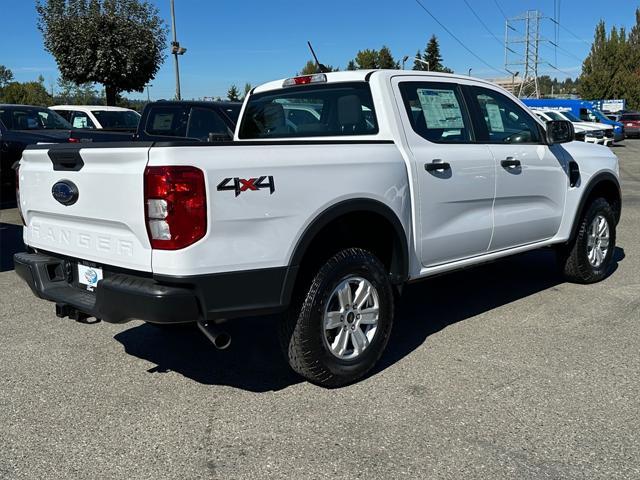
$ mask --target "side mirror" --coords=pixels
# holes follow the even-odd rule
[[[564,120],[547,121],[546,128],[547,143],[550,145],[565,143],[573,141],[575,138],[575,131],[572,122]]]

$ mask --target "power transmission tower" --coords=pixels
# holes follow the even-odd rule
[[[538,67],[541,63],[539,55],[539,49],[541,40],[540,33],[540,24],[543,16],[538,10],[528,10],[522,15],[506,19],[505,28],[505,69],[515,77],[519,72],[513,73],[511,69],[522,68],[522,73],[518,91],[518,97],[540,97],[540,91],[538,81]]]

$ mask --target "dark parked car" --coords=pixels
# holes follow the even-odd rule
[[[8,105],[0,104],[0,206],[7,208],[15,205],[15,172],[12,167],[15,162],[21,158],[22,152],[27,145],[41,143],[64,143],[69,141],[71,125],[58,114],[46,108],[20,105]]]
[[[187,101],[159,101],[148,104],[142,113],[135,139],[145,141],[215,141],[232,140],[242,103],[238,102],[209,102]]]

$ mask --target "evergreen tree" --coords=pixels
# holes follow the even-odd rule
[[[419,49],[414,57],[414,61],[413,65],[412,70],[419,71],[423,71],[427,70],[426,65],[419,60],[422,60],[423,58],[421,53]]]
[[[234,83],[228,90],[227,95],[227,99],[230,101],[240,101],[240,94],[238,89]]]
[[[400,67],[399,62],[395,60],[390,50],[387,46],[383,46],[380,50],[368,49],[358,51],[355,59],[350,61],[347,66],[347,70],[366,69],[399,69]]]
[[[383,69],[399,69],[400,67],[399,63],[395,60],[390,50],[387,46],[383,46],[378,52],[377,57],[377,62],[378,68]]]
[[[436,72],[454,73],[451,69],[443,66],[439,43],[436,36],[432,35],[425,49],[425,53],[422,59],[428,63],[428,70]],[[427,69],[426,64],[423,68]]]

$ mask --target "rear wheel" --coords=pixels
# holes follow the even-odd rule
[[[613,264],[616,236],[616,225],[615,214],[610,204],[603,198],[596,198],[587,209],[580,221],[576,237],[572,243],[558,252],[560,266],[566,278],[570,281],[578,283],[593,283],[603,280],[610,272]]]
[[[316,384],[327,387],[338,387],[351,383],[366,374],[375,364],[383,353],[390,335],[393,319],[393,293],[386,270],[380,261],[371,253],[361,249],[354,248],[341,251],[329,259],[318,271],[306,289],[299,294],[283,321],[280,338],[282,346],[291,367],[306,379]]]

